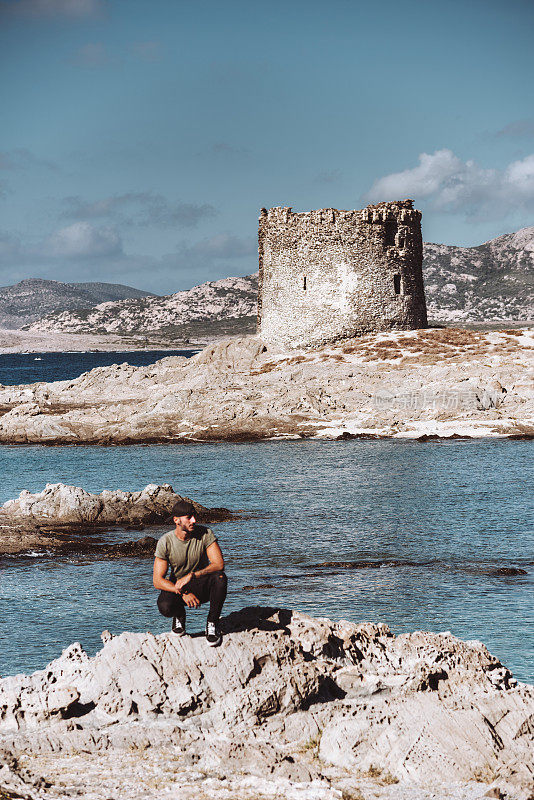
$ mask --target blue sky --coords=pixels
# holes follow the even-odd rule
[[[361,208],[368,202],[411,197],[422,211],[424,240],[469,246],[534,223],[534,130],[533,65],[534,3],[529,0],[379,0],[286,0],[216,0],[0,0],[1,125],[0,138],[0,284],[6,285],[31,276],[68,281],[98,280],[125,283],[160,293],[172,292],[205,281],[257,270],[257,217],[262,206],[288,205],[299,211],[322,207]]]

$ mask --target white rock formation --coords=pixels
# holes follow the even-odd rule
[[[129,298],[139,298],[153,295],[149,292],[122,285],[92,282],[82,283],[67,283],[37,278],[21,280],[15,285],[0,287],[0,325],[16,329],[38,319],[47,313],[56,313],[64,310],[87,309],[100,303],[118,301]]]
[[[193,503],[198,523],[212,523],[235,518],[232,512],[224,508],[207,508],[195,501],[177,494],[171,485],[150,484],[141,490],[132,492],[117,490],[105,490],[99,494],[91,494],[82,488],[59,483],[46,485],[44,490],[33,494],[24,489],[18,498],[6,501],[0,508],[0,554],[17,554],[44,550],[49,553],[82,552],[110,556],[153,555],[156,542],[155,537],[147,536],[127,542],[122,541],[113,543],[96,541],[89,535],[105,528],[118,526],[128,528],[142,529],[146,526],[170,523],[170,513],[175,503],[183,499]]]
[[[99,494],[92,494],[79,487],[59,483],[47,484],[44,490],[33,494],[26,490],[22,490],[18,498],[6,501],[0,508],[0,519],[1,523],[52,522],[58,524],[81,524],[88,525],[157,523],[167,520],[174,504],[183,498],[174,491],[172,486],[168,484],[161,485],[149,484],[144,489],[132,492],[117,490],[105,490]],[[202,515],[210,511],[198,504],[194,505]]]
[[[0,772],[0,787],[26,787],[27,795],[48,798],[80,794],[89,798],[226,797],[365,798],[459,798],[504,797],[515,800],[531,799],[534,786],[534,687],[518,683],[479,641],[463,642],[450,634],[412,633],[394,637],[385,625],[337,623],[285,610],[249,608],[225,618],[223,646],[211,649],[202,636],[178,638],[172,634],[126,633],[116,636],[103,632],[104,648],[90,659],[77,642],[41,671],[0,680],[0,750],[9,769]]]
[[[534,226],[506,234],[475,247],[456,247],[439,244],[425,243],[423,269],[429,318],[448,323],[477,322],[485,320],[518,321],[534,320],[534,297],[533,286],[534,264]]]
[[[283,352],[265,346],[259,338],[229,339],[210,346],[192,358],[167,357],[146,368],[124,364],[94,369],[74,380],[17,387],[0,387],[0,442],[113,443],[279,437],[368,435],[404,437],[467,435],[471,436],[534,435],[534,330],[483,332],[444,329],[371,334],[315,350]]]

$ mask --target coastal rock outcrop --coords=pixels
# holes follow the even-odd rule
[[[140,491],[105,490],[99,494],[92,494],[80,487],[58,483],[47,485],[41,492],[33,493],[23,489],[18,498],[6,501],[0,508],[0,552],[13,554],[44,545],[48,549],[56,549],[89,552],[103,552],[113,555],[140,555],[154,552],[155,540],[151,537],[145,537],[141,540],[114,544],[95,542],[85,535],[113,526],[140,529],[147,525],[158,525],[169,522],[173,505],[184,498],[193,504],[200,523],[212,523],[235,518],[234,514],[226,508],[207,508],[195,501],[177,494],[170,484],[150,484]]]
[[[227,519],[233,516],[229,510],[223,508],[209,509],[194,501],[177,494],[170,484],[150,484],[141,490],[132,492],[119,490],[105,490],[98,494],[92,494],[80,487],[59,483],[47,484],[44,490],[33,494],[24,489],[17,498],[6,501],[0,508],[0,517],[3,521],[66,524],[78,524],[89,525],[96,523],[102,525],[115,524],[124,525],[155,524],[168,521],[173,505],[179,501],[185,499],[192,503],[198,516],[200,522]]]
[[[246,440],[293,437],[385,437],[406,438],[466,436],[534,437],[534,330],[482,332],[450,329],[374,333],[312,350],[281,351],[255,337],[225,340],[208,347],[191,358],[170,356],[144,368],[121,364],[93,369],[74,380],[15,387],[0,387],[0,443],[116,443]]]
[[[151,798],[180,787],[180,797],[260,797],[341,798],[479,798],[489,796],[528,800],[534,787],[534,687],[516,683],[511,674],[479,641],[464,642],[451,635],[418,632],[394,636],[385,624],[333,622],[282,609],[251,607],[225,617],[223,646],[210,649],[203,636],[180,637],[142,633],[103,634],[104,648],[90,658],[77,642],[42,671],[0,680],[0,753],[31,796],[64,797],[76,792],[94,798]],[[131,780],[132,753],[136,760],[136,783]],[[31,782],[42,782],[37,796]]]

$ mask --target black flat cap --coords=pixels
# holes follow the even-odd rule
[[[192,516],[196,514],[195,509],[192,503],[186,500],[181,500],[176,502],[172,508],[170,514],[171,518],[183,516]]]

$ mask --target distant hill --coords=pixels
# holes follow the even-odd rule
[[[243,277],[233,277],[207,283],[170,295],[104,303],[94,308],[82,311],[67,311],[50,315],[29,326],[30,331],[46,331],[53,330],[78,333],[111,333],[142,334],[156,331],[179,334],[188,338],[186,326],[191,326],[191,336],[207,336],[209,326],[222,320],[230,322],[240,320],[237,329],[241,332],[250,332],[256,314],[258,281],[257,274]],[[223,329],[229,333],[233,332],[234,325],[215,325],[217,331]],[[248,318],[243,329],[243,318]]]
[[[68,283],[42,279],[27,279],[13,285],[0,288],[0,328],[20,328],[51,313],[67,310],[85,309],[107,301],[119,301],[131,298],[154,296],[147,292],[123,285],[96,282]]]
[[[425,243],[423,268],[429,318],[443,322],[520,321],[534,320],[534,227],[528,227],[514,233],[506,234],[475,247],[457,247],[437,244]]]
[[[429,317],[432,322],[447,323],[476,323],[490,321],[514,322],[534,319],[534,226],[511,234],[507,234],[475,247],[459,247],[429,243],[424,244],[424,275]],[[31,331],[56,331],[74,333],[117,333],[141,335],[156,332],[178,339],[191,338],[197,340],[214,335],[254,332],[258,277],[256,273],[241,278],[235,277],[202,284],[192,289],[161,297],[147,297],[103,303],[93,308],[82,310],[67,310],[51,314],[28,326]]]

